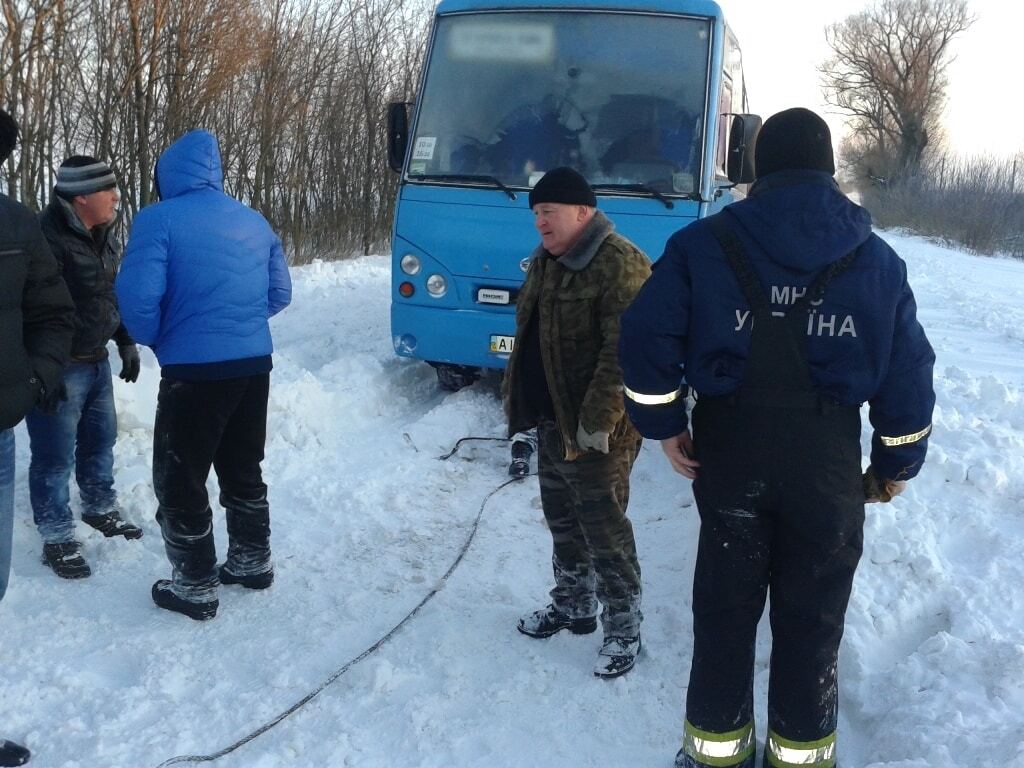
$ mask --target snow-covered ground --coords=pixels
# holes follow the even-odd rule
[[[294,304],[273,322],[277,346],[265,471],[270,487],[277,582],[265,593],[222,587],[220,615],[204,625],[157,609],[149,598],[150,583],[169,572],[154,515],[149,460],[158,371],[148,352],[136,386],[115,381],[121,428],[116,454],[118,486],[128,515],[146,528],[142,541],[108,540],[78,525],[94,577],[80,582],[60,581],[42,565],[27,498],[28,437],[19,426],[14,567],[10,592],[0,608],[0,734],[29,743],[41,768],[148,768],[176,755],[214,753],[278,714],[382,636],[430,591],[458,553],[485,495],[506,479],[507,447],[475,442],[446,463],[436,459],[464,435],[497,436],[504,431],[495,377],[455,394],[439,392],[430,368],[394,357],[388,333],[388,260],[375,257],[296,269]],[[928,465],[895,504],[869,506],[865,551],[849,612],[841,665],[840,756],[844,768],[1004,768],[1024,764],[1024,263],[970,256],[906,236],[885,235],[908,261],[922,319],[938,354],[935,426]],[[634,470],[631,509],[644,576],[644,653],[632,674],[607,683],[591,676],[600,635],[530,640],[513,630],[518,614],[546,604],[550,552],[535,477],[500,490],[487,505],[475,543],[442,591],[397,636],[280,725],[214,764],[226,767],[669,767],[680,740],[690,645],[690,593],[698,524],[689,485],[671,472],[656,445],[647,444]],[[757,656],[758,734],[763,735],[769,644],[765,626]],[[215,526],[222,554],[227,540],[219,510]]]

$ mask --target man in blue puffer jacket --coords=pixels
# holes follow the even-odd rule
[[[218,141],[207,131],[189,131],[165,151],[157,163],[156,182],[163,201],[142,210],[135,219],[116,286],[123,322],[135,340],[153,348],[162,370],[154,434],[153,483],[159,506],[157,515],[173,570],[172,579],[156,581],[151,592],[156,605],[202,621],[216,616],[218,582],[263,590],[274,581],[269,544],[269,508],[260,466],[264,454],[272,343],[268,319],[290,303],[291,283],[281,242],[262,216],[224,193]],[[217,569],[211,511],[205,485],[211,466],[216,470],[226,515],[229,543],[226,562]]]
[[[770,589],[773,638],[764,765],[833,767],[836,759],[837,658],[853,577],[862,550],[864,501],[890,501],[918,472],[924,462],[934,400],[932,385],[933,351],[918,320],[904,262],[872,231],[869,213],[848,200],[835,185],[831,139],[826,123],[807,110],[793,108],[767,120],[754,148],[757,180],[746,199],[673,235],[636,300],[623,315],[619,351],[629,415],[644,437],[659,439],[674,469],[692,480],[701,522],[693,600],[694,644],[682,745],[675,764],[684,768],[753,768],[755,761],[752,695],[755,632]],[[860,406],[867,401],[873,432],[870,468],[861,477]],[[691,439],[686,408],[686,384],[697,394]]]

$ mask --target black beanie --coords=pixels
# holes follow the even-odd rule
[[[65,199],[70,200],[79,195],[86,195],[99,191],[116,188],[116,177],[108,164],[93,157],[84,155],[74,155],[64,160],[58,170],[55,188],[56,194]]]
[[[809,110],[801,108],[793,108],[772,115],[764,124],[759,133],[755,147],[755,167],[757,179],[778,171],[791,170],[815,170],[834,175],[835,167],[830,130],[823,119]]]
[[[583,205],[593,207],[597,205],[596,197],[592,189],[584,177],[572,168],[562,166],[548,171],[536,184],[529,193],[529,205],[531,209],[541,203],[558,203],[572,205]]]

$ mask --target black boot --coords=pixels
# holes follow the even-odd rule
[[[91,573],[91,569],[81,553],[80,544],[76,541],[51,544],[44,544],[42,562],[49,567],[60,577],[66,579],[79,579],[89,577]]]
[[[567,628],[572,634],[588,634],[594,632],[597,627],[597,617],[571,618],[551,605],[521,618],[516,626],[519,632],[534,638],[547,638]]]
[[[530,461],[530,457],[533,451],[531,447],[528,443],[520,441],[514,441],[511,447],[511,462],[508,469],[508,474],[513,477],[521,478],[529,475]]]
[[[274,573],[272,569],[262,573],[243,575],[239,575],[229,571],[226,563],[218,568],[220,583],[227,585],[237,584],[249,589],[260,590],[268,588],[272,585],[274,578]]]
[[[10,741],[0,739],[0,766],[5,768],[13,766],[20,766],[28,763],[31,755],[28,749],[20,745]]]
[[[172,582],[168,580],[158,580],[153,585],[151,594],[155,604],[164,609],[180,613],[196,621],[203,621],[215,618],[219,605],[219,600],[215,599],[211,601],[197,602],[187,600],[175,594],[172,590]]]
[[[120,513],[115,510],[99,516],[83,516],[82,521],[100,532],[106,537],[122,536],[126,539],[139,539],[144,535],[141,528],[121,518]]]

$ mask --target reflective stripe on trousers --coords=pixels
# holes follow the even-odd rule
[[[684,726],[684,752],[695,760],[704,765],[726,768],[739,765],[753,755],[755,748],[753,721],[739,729],[723,733],[713,733],[699,729],[686,720]]]
[[[775,768],[796,768],[800,766],[811,766],[815,768],[831,768],[835,765],[836,745],[836,736],[834,732],[821,739],[809,742],[802,742],[785,739],[769,729],[765,750],[769,764]]]

